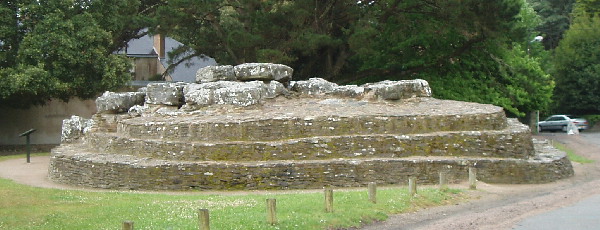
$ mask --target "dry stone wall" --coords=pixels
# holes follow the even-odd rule
[[[322,188],[324,186],[351,187],[364,186],[370,182],[375,182],[381,185],[391,185],[406,182],[410,176],[417,177],[419,183],[428,184],[437,184],[439,171],[446,172],[453,181],[466,179],[468,167],[478,166],[478,179],[490,183],[545,183],[573,176],[572,166],[563,152],[559,152],[545,144],[541,144],[539,149],[544,159],[531,159],[525,160],[497,158],[438,158],[434,157],[353,159],[349,161],[343,159],[302,161],[291,163],[284,161],[238,162],[205,162],[157,160],[152,158],[142,158],[125,155],[89,154],[73,155],[66,153],[73,150],[63,146],[55,150],[50,171],[51,179],[59,182],[82,186],[111,189],[154,190],[208,190],[212,189],[225,190],[256,189]]]
[[[237,66],[215,66],[199,69],[195,83],[153,83],[137,92],[119,93],[107,92],[97,99],[98,112],[89,122],[76,117],[64,121],[65,142],[53,150],[49,174],[52,180],[63,183],[97,188],[150,190],[263,189],[319,188],[323,186],[362,186],[372,182],[383,184],[401,184],[410,176],[416,176],[421,183],[436,183],[439,171],[444,171],[456,180],[465,180],[467,167],[479,167],[480,180],[492,183],[544,183],[571,176],[574,172],[565,154],[544,143],[533,143],[528,127],[513,119],[506,119],[502,108],[491,105],[434,99],[428,84],[425,80],[387,81],[362,85],[341,86],[320,78],[292,81],[292,69],[284,65],[265,63],[249,63]]]

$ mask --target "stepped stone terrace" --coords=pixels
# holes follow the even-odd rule
[[[432,98],[428,83],[424,80],[388,81],[358,86],[342,86],[317,78],[301,81],[291,81],[293,70],[287,66],[267,63],[251,63],[238,66],[215,66],[198,70],[197,83],[154,83],[138,92],[118,93],[107,92],[97,99],[98,113],[90,119],[74,117],[63,122],[63,143],[53,150],[49,171],[50,179],[62,183],[96,188],[150,190],[197,190],[288,189],[320,188],[324,186],[355,187],[374,182],[383,185],[404,184],[412,175],[421,183],[437,183],[439,172],[446,172],[453,181],[466,180],[468,167],[478,167],[478,179],[490,183],[545,183],[572,176],[573,170],[564,153],[543,142],[532,140],[529,128],[514,119],[507,119],[502,108],[496,106]]]

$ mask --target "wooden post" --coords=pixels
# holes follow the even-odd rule
[[[325,187],[324,191],[325,195],[325,211],[328,212],[333,212],[333,189],[330,187]]]
[[[122,230],[133,230],[134,228],[134,222],[132,221],[124,221],[122,224]]]
[[[477,181],[476,170],[477,172],[476,168],[472,167],[469,167],[469,188],[473,190],[475,190],[477,185],[476,184]]]
[[[448,188],[448,184],[447,173],[439,171],[439,189],[442,190],[447,190]]]
[[[273,225],[277,224],[276,207],[276,199],[272,198],[268,199],[267,200],[267,220],[269,224]]]
[[[376,183],[374,182],[370,182],[368,185],[368,191],[369,201],[373,203],[377,203],[376,198],[376,192],[377,188],[376,187]]]
[[[412,196],[416,195],[417,191],[416,184],[416,177],[409,177],[409,194]]]
[[[210,230],[210,225],[209,210],[207,209],[199,209],[198,211],[199,225],[199,229],[202,230]]]
[[[530,125],[531,132],[535,135],[538,134],[539,111],[533,111],[529,113]]]

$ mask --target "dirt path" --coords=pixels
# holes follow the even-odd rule
[[[432,208],[413,213],[408,213],[390,217],[387,221],[367,226],[363,229],[441,229],[479,229],[510,229],[525,218],[562,207],[568,206],[593,195],[600,194],[600,147],[581,136],[569,136],[561,134],[551,135],[547,134],[536,138],[546,138],[561,142],[571,148],[578,154],[597,161],[594,163],[585,165],[574,163],[575,177],[548,184],[534,185],[503,185],[479,184],[477,191],[470,192],[474,199],[457,205]]]
[[[0,177],[10,179],[18,183],[39,187],[52,188],[71,189],[72,187],[52,182],[47,177],[48,174],[49,156],[37,156],[35,157],[31,157],[30,162],[32,163],[26,163],[26,158],[18,159],[13,159],[4,161],[0,161]]]
[[[574,162],[575,177],[549,184],[533,185],[503,185],[479,183],[477,190],[468,192],[474,198],[461,204],[439,207],[423,210],[417,212],[391,216],[388,221],[377,223],[364,227],[364,229],[502,229],[510,229],[517,223],[525,218],[544,212],[573,204],[583,199],[596,194],[600,194],[600,146],[581,136],[569,136],[561,134],[549,135],[547,134],[536,138],[547,138],[563,143],[580,155],[596,160],[596,163],[582,165]],[[92,191],[107,191],[98,189],[88,189],[54,183],[47,178],[47,169],[49,162],[49,157],[32,157],[29,164],[23,159],[15,159],[0,162],[0,177],[11,179],[19,183],[39,187],[65,189],[76,189]],[[166,192],[172,194],[206,193],[213,194],[239,194],[260,193],[260,191],[242,191],[238,192]],[[315,192],[316,190],[304,191],[286,191],[290,193],[299,192]],[[464,189],[466,184],[454,185]],[[600,145],[600,132],[597,137]]]

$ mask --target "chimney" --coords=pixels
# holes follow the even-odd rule
[[[157,34],[153,36],[153,45],[156,52],[161,59],[165,58],[165,37],[161,34]]]

